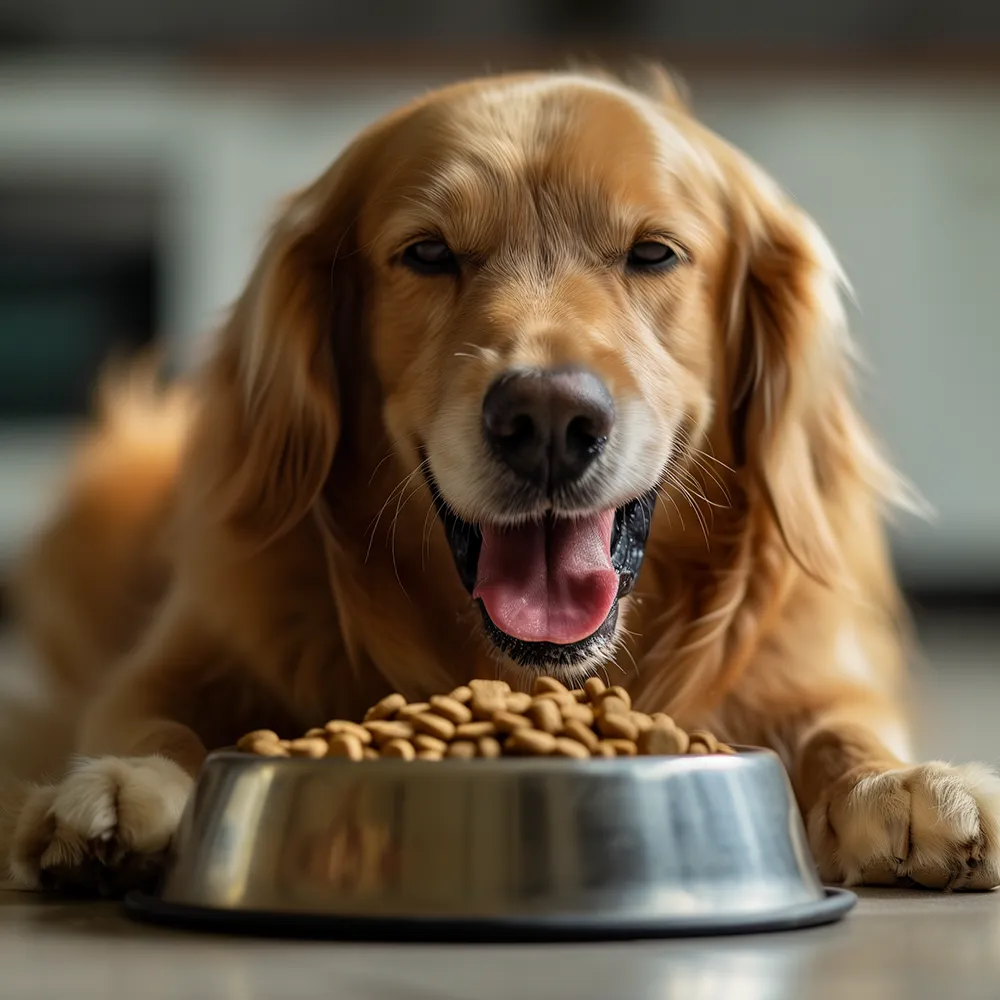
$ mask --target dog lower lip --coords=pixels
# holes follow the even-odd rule
[[[610,545],[611,565],[618,575],[618,587],[615,601],[604,622],[594,633],[580,641],[565,645],[521,640],[507,634],[490,619],[484,605],[478,600],[486,634],[500,651],[521,665],[547,669],[570,666],[588,659],[613,642],[618,614],[618,601],[632,592],[644,557],[655,501],[655,491],[651,491],[615,509]],[[483,536],[479,526],[463,520],[447,504],[426,462],[425,476],[438,516],[442,523],[461,582],[471,596],[475,588]]]

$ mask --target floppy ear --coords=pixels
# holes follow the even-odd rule
[[[734,457],[765,504],[789,552],[807,574],[832,584],[843,570],[838,533],[844,530],[852,495],[900,500],[903,488],[875,448],[851,400],[853,351],[841,297],[846,283],[832,251],[816,225],[753,167],[742,166],[733,189],[731,220],[735,250],[732,274],[735,281],[726,344],[731,437]]]
[[[200,452],[202,482],[207,484],[206,502],[213,516],[264,545],[290,530],[308,513],[327,481],[341,432],[341,391],[336,362],[337,344],[355,337],[361,322],[352,229],[359,210],[358,162],[361,154],[356,146],[319,181],[292,199],[271,234],[256,267],[223,332],[217,353],[208,370],[196,449]]]

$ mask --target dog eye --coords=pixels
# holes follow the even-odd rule
[[[671,266],[679,259],[675,250],[667,244],[659,241],[648,240],[650,241],[641,241],[633,245],[629,251],[627,258],[628,265],[635,269],[659,269]]]
[[[446,243],[439,240],[422,240],[407,247],[402,256],[403,262],[414,271],[425,274],[454,273],[459,269],[456,258]]]

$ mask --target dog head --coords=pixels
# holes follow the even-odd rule
[[[665,78],[640,91],[605,78],[559,74],[490,79],[441,90],[376,124],[350,147],[324,177],[291,200],[230,323],[223,351],[240,412],[215,474],[226,517],[270,539],[301,519],[324,489],[363,489],[363,482],[330,484],[335,452],[350,449],[357,469],[372,470],[383,457],[361,431],[374,414],[395,466],[424,480],[468,600],[478,605],[487,639],[514,662],[551,672],[577,672],[608,656],[619,634],[619,604],[631,591],[642,563],[658,493],[670,501],[701,489],[699,457],[710,444],[729,484],[760,504],[801,566],[818,577],[836,572],[837,548],[823,499],[829,436],[851,416],[842,403],[848,352],[835,260],[817,230],[752,163],[695,122]]]

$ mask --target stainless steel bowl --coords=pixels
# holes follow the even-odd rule
[[[855,897],[842,890],[824,890],[818,880],[786,774],[778,758],[765,750],[734,755],[591,760],[517,759],[427,762],[270,759],[225,752],[209,758],[187,809],[160,894],[131,896],[127,904],[135,916],[183,923],[336,936],[444,938],[610,937],[729,932],[788,928],[832,921],[850,909]]]

